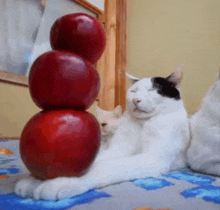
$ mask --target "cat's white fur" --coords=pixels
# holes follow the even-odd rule
[[[190,165],[192,169],[202,172],[206,173],[220,176],[220,71],[214,83],[207,93],[202,102],[201,108],[191,117],[191,132],[192,138],[190,147],[187,153],[188,164]]]
[[[30,178],[21,180],[17,183],[15,190],[16,194],[25,197],[32,197],[36,199],[54,200],[66,198],[78,195],[95,188],[100,188],[112,184],[130,180],[152,176],[159,176],[170,171],[185,167],[185,154],[189,139],[189,127],[187,114],[182,100],[177,100],[159,95],[156,90],[152,89],[152,83],[150,78],[145,78],[138,81],[131,86],[127,92],[127,110],[124,114],[124,117],[115,133],[107,150],[99,154],[89,171],[84,175],[80,177],[62,177],[44,181],[37,180],[30,176]],[[171,75],[170,80],[181,81],[181,73],[177,71]]]
[[[120,105],[119,105],[112,111],[108,111],[104,110],[97,106],[96,109],[95,115],[100,125],[101,133],[101,145],[100,149],[103,150],[107,149],[109,146],[112,138],[119,124],[123,117],[122,114],[122,110]]]

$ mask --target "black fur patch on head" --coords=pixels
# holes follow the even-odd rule
[[[180,94],[180,93],[177,88],[176,90],[175,84],[174,84],[170,82],[164,78],[160,77],[155,77],[151,79],[151,80],[153,84],[153,88],[156,88],[158,93],[159,94],[166,97],[173,98],[176,100],[177,100],[181,99]]]

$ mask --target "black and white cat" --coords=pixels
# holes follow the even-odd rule
[[[190,146],[187,153],[188,164],[195,170],[201,172],[220,176],[220,71],[216,78],[215,82],[209,90],[203,100],[201,107],[191,118],[191,132],[192,138]]]
[[[62,177],[44,181],[37,180],[32,177],[18,181],[15,190],[16,194],[25,197],[32,197],[36,199],[57,200],[74,196],[84,193],[91,189],[103,187],[112,184],[130,180],[152,176],[159,176],[170,171],[185,167],[186,163],[185,156],[189,141],[189,127],[187,114],[182,99],[181,100],[179,85],[182,78],[181,65],[176,71],[166,78],[159,77],[139,79],[131,76],[133,84],[127,91],[127,109],[112,139],[108,149],[98,155],[89,171],[84,175],[80,177]]]

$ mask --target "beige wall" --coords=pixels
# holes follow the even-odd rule
[[[0,82],[0,133],[0,137],[2,136],[13,137],[19,137],[22,130],[27,121],[36,113],[41,110],[40,109],[36,107],[34,103],[31,99],[28,88],[16,85],[4,83]]]
[[[16,85],[6,83],[2,83],[0,80],[0,139],[5,136],[10,137],[19,137],[23,129],[23,128],[29,119],[35,114],[40,111],[41,111],[34,103],[30,97],[28,88]],[[91,108],[88,111],[92,113],[95,113],[95,106],[97,103],[95,102]]]
[[[168,76],[175,68],[181,64],[185,64],[186,69],[181,87],[182,97],[185,102],[185,106],[190,114],[199,108],[201,101],[209,87],[213,83],[218,71],[220,64],[220,0],[132,0],[128,0],[128,64],[127,69],[128,73],[138,77],[161,76]]]

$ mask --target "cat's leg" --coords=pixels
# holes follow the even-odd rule
[[[111,142],[108,148],[105,150],[100,151],[96,159],[96,161],[101,161],[110,159],[123,157],[130,156],[136,153],[138,148],[137,147],[138,143],[140,140],[140,135],[142,127],[141,127],[140,123],[130,119],[132,118],[126,113],[125,113],[124,117],[114,135],[113,136],[110,140]]]
[[[128,133],[122,132],[119,131],[119,132],[115,134],[111,140],[111,143],[108,148],[104,150],[100,150],[100,151],[97,156],[95,161],[102,161],[117,158],[127,157],[133,155],[137,153],[138,149],[138,143],[140,140],[140,134],[132,134],[132,132],[129,136]]]
[[[96,161],[103,161],[111,159],[124,157],[129,156],[131,156],[135,151],[132,149],[126,148],[129,146],[125,143],[127,142],[120,142],[120,143],[112,145],[106,149],[104,150],[100,150],[95,160]]]
[[[86,192],[92,189],[104,187],[108,185],[125,181],[133,180],[139,178],[143,178],[151,176],[158,176],[169,171],[169,166],[165,159],[158,159],[156,155],[152,156],[148,154],[140,154],[133,156],[129,157],[97,162],[94,165],[84,176],[75,178],[71,177],[67,178],[58,178],[42,182],[39,186],[35,188],[31,194],[36,199],[54,200],[72,197]]]

